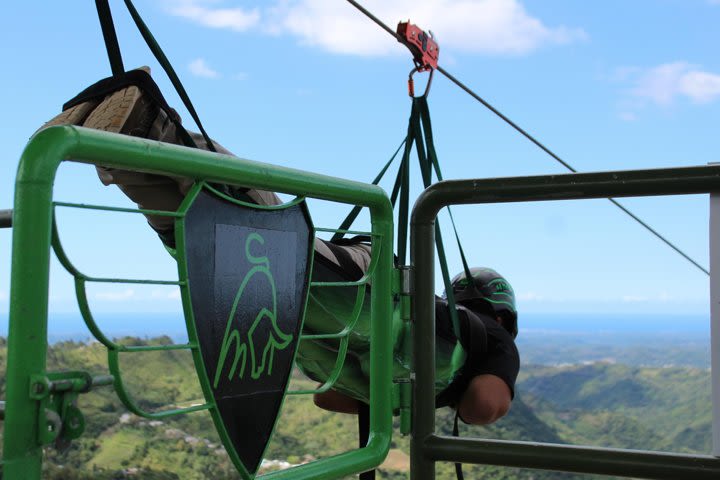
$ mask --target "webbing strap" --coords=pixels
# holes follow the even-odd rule
[[[434,145],[429,109],[426,96],[416,98],[418,103],[427,146],[428,157],[431,162],[438,181],[442,181],[443,179]],[[461,258],[465,274],[468,279],[472,278],[469,266],[457,230],[451,208],[448,206],[447,208],[455,236],[456,241]]]
[[[413,104],[410,121],[410,129],[416,144],[416,150],[423,180],[424,189],[432,185],[432,165],[437,163],[437,158],[432,137],[432,132],[429,122],[429,113],[426,96],[413,98]],[[454,334],[458,340],[461,339],[459,322],[454,295],[452,288],[450,273],[448,267],[439,219],[435,221],[435,241],[449,309]],[[407,225],[408,221],[407,216],[399,218],[399,223]],[[399,238],[401,242],[406,243],[406,238]],[[455,231],[457,241],[460,245],[459,237]],[[422,115],[423,110],[427,115]]]
[[[373,185],[377,185],[381,180],[395,159],[400,150],[408,139],[404,139],[402,141],[392,156],[372,182]],[[359,206],[355,206],[343,221],[337,230],[348,230],[356,219],[363,207]],[[344,237],[344,232],[336,232],[331,239],[331,242],[335,242]]]
[[[426,96],[414,97],[406,137],[372,183],[377,184],[382,178],[396,157],[400,149],[404,147],[402,159],[391,195],[391,203],[394,208],[399,200],[397,229],[397,263],[406,265],[407,253],[410,177],[410,156],[415,145],[424,188],[428,188],[432,183],[433,170],[439,181],[443,179],[435,149],[428,106]],[[435,240],[453,328],[456,338],[460,339],[459,321],[439,221],[435,222]],[[453,229],[466,276],[471,279],[471,274],[452,214],[448,208]],[[354,207],[338,229],[348,230],[360,211],[360,207]],[[342,238],[343,233],[336,233],[331,240],[336,241]]]
[[[106,48],[113,75],[116,76],[125,72],[115,28],[108,2],[108,0],[96,0],[96,6]]]
[[[413,144],[417,140],[412,134],[412,124],[408,125],[408,141],[406,141],[402,161],[401,168],[399,200],[398,215],[398,231],[397,235],[398,241],[398,261],[400,265],[407,265],[408,216],[409,210],[409,193],[410,163],[409,159]]]
[[[207,145],[207,149],[215,152],[216,150],[210,138],[204,128],[189,97],[171,64],[130,0],[123,0],[138,30],[156,59],[168,76],[173,86],[198,127]],[[96,0],[96,6],[111,67],[114,77],[124,73],[124,68],[108,0]]]
[[[456,410],[455,415],[454,424],[452,434],[455,437],[459,437],[459,425],[458,421],[459,417],[459,410]],[[458,480],[464,480],[464,476],[462,468],[462,464],[456,461],[455,466],[456,475]]]
[[[216,152],[216,150],[210,138],[204,128],[187,93],[169,61],[130,0],[124,0],[133,20],[149,48],[171,81],[173,86],[180,97],[184,105],[194,120],[207,144],[207,149]]]

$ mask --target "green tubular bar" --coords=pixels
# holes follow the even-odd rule
[[[411,262],[413,269],[414,365],[416,380],[413,386],[413,434],[411,442],[411,479],[416,480],[434,480],[436,461],[453,461],[623,476],[662,479],[690,478],[695,479],[720,479],[720,458],[707,456],[609,449],[522,442],[513,442],[447,437],[435,435],[434,394],[434,257],[434,223],[439,210],[448,205],[562,200],[638,196],[694,194],[720,191],[720,165],[683,168],[572,174],[509,178],[445,181],[432,185],[421,194],[414,207],[411,222]]]
[[[149,412],[142,409],[130,396],[123,382],[119,362],[119,351],[114,349],[108,349],[108,363],[110,372],[114,379],[114,387],[118,396],[128,410],[137,415],[145,418],[158,420],[174,416],[204,410],[208,410],[214,406],[209,403],[202,404],[185,408],[164,410],[156,412]],[[167,347],[181,347],[173,349],[188,349],[187,345],[170,345]],[[196,346],[192,346],[191,349],[196,350]]]
[[[97,205],[62,202],[53,202],[55,206],[67,207],[71,208],[106,211],[132,213],[139,213],[143,214],[165,216],[178,218],[183,216],[183,214],[176,212],[159,210],[139,209],[117,207],[113,207]]]
[[[166,173],[220,183],[234,183],[262,189],[369,207],[373,233],[384,247],[378,253],[377,268],[372,277],[371,306],[374,319],[386,319],[392,316],[392,264],[393,219],[391,204],[385,192],[376,186],[240,159],[230,156],[72,126],[59,126],[45,129],[34,136],[27,145],[20,160],[16,180],[13,216],[13,242],[8,346],[7,385],[4,431],[3,476],[8,480],[41,478],[42,448],[38,441],[39,403],[29,397],[31,375],[45,375],[46,364],[49,267],[53,210],[52,195],[54,178],[59,164],[68,159],[84,163],[98,163],[117,168]],[[383,461],[389,449],[392,430],[392,335],[390,322],[372,320],[371,325],[370,438],[366,447],[287,470],[270,474],[267,478],[317,479],[337,478],[373,468]],[[84,294],[84,282],[113,279],[91,279],[80,274],[76,278],[76,289]],[[120,345],[109,356],[110,363],[116,363]],[[114,345],[93,325],[105,345]],[[197,356],[197,346],[188,343],[193,352]]]
[[[364,298],[366,284],[362,284],[358,288],[354,309],[350,317],[351,319],[343,330],[334,334],[301,335],[300,341],[320,339],[329,339],[340,338],[340,345],[338,349],[336,361],[328,378],[319,388],[311,390],[288,390],[286,394],[294,395],[318,393],[323,393],[329,390],[335,383],[340,375],[348,349],[349,340],[348,335],[352,331],[360,316]],[[315,285],[314,281],[311,285]]]
[[[86,282],[103,283],[118,283],[164,285],[184,285],[185,281],[149,280],[102,278],[91,277],[79,271],[73,264],[67,255],[60,240],[55,220],[53,221],[51,244],[61,264],[74,278],[78,303],[83,319],[94,337],[106,347],[108,352],[108,364],[114,387],[118,397],[129,411],[141,417],[152,419],[162,419],[177,415],[210,409],[212,405],[208,403],[180,409],[175,408],[153,412],[144,411],[132,398],[126,389],[119,363],[119,352],[141,352],[183,350],[197,350],[197,343],[142,346],[128,346],[117,343],[109,339],[102,331],[95,320],[92,314],[87,297]],[[172,214],[171,216],[181,218],[183,214],[150,210],[120,208],[59,202],[54,202],[54,206],[60,206],[107,211],[118,211],[135,213]]]
[[[334,282],[311,282],[310,298],[313,299],[312,287],[330,288],[337,287],[357,287],[357,292],[353,309],[344,328],[338,332],[325,334],[305,334],[300,337],[300,341],[331,339],[340,339],[340,344],[337,351],[335,362],[327,380],[317,389],[295,390],[287,390],[287,395],[297,395],[323,393],[332,388],[340,377],[347,353],[349,342],[349,335],[353,331],[361,316],[367,286],[369,281],[376,269],[380,252],[382,248],[382,242],[370,232],[343,230],[341,232],[362,235],[370,235],[374,240],[375,246],[370,263],[367,270],[362,278],[356,281]],[[331,232],[335,233],[341,231],[337,229],[321,228],[316,227],[315,231]],[[316,305],[333,317],[333,314],[325,309],[321,302],[315,301]]]

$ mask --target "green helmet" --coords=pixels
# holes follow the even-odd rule
[[[517,313],[513,288],[507,280],[493,269],[481,267],[470,268],[472,282],[467,279],[465,272],[460,273],[452,279],[451,284],[455,301],[465,306],[480,305],[490,309],[494,314],[502,319],[504,328],[515,338],[518,334]]]

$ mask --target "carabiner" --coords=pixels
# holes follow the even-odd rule
[[[416,66],[416,67],[412,69],[409,75],[408,82],[408,92],[410,97],[415,98],[420,98],[427,97],[430,90],[435,69]],[[421,97],[415,97],[414,82],[413,75],[420,71],[429,71],[429,75],[425,90]]]

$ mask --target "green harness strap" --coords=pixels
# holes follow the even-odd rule
[[[397,262],[401,265],[406,265],[409,218],[410,162],[413,145],[416,151],[424,188],[429,187],[432,183],[433,171],[439,182],[443,179],[434,143],[428,104],[426,96],[413,97],[411,110],[406,137],[373,181],[373,184],[378,184],[404,145],[401,161],[391,194],[392,207],[398,206],[397,239]],[[455,335],[460,338],[459,324],[442,235],[439,221],[435,222],[436,245]],[[332,241],[337,241],[344,236],[343,231],[349,229],[361,210],[361,207],[355,207],[342,222],[338,232],[332,237]],[[447,207],[466,277],[471,278],[470,271],[451,210]]]
[[[416,144],[416,150],[423,180],[423,186],[427,189],[432,183],[432,173],[433,167],[438,180],[442,180],[437,154],[435,150],[428,105],[426,96],[413,97],[413,104],[410,122],[410,128]],[[435,221],[435,240],[449,308],[454,333],[457,339],[461,339],[461,334],[455,300],[452,288],[450,273],[448,268],[444,244],[439,220]],[[469,274],[469,269],[454,221],[451,214],[451,221],[465,271]],[[399,221],[407,225],[408,221],[407,217],[403,217]],[[399,239],[404,245],[407,240],[405,236]]]

